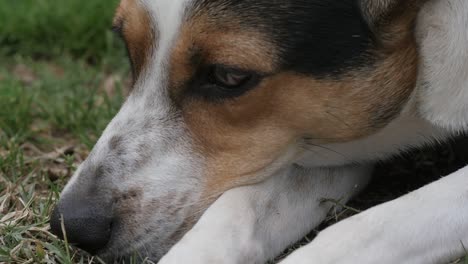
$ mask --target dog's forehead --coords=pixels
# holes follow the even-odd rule
[[[191,36],[212,31],[202,40],[198,39],[198,43],[203,42],[208,43],[213,40],[223,40],[222,36],[226,29],[241,40],[240,33],[255,32],[249,36],[250,41],[243,42],[256,41],[264,45],[253,45],[253,52],[264,46],[268,46],[268,50],[275,53],[275,59],[283,69],[318,75],[326,75],[332,72],[339,72],[352,66],[356,68],[365,62],[358,58],[372,45],[372,34],[366,22],[358,0],[337,1],[329,0],[319,0],[303,1],[299,0],[277,1],[255,0],[122,0],[132,5],[139,5],[144,9],[150,18],[150,23],[155,34],[156,38],[152,38],[156,53],[154,62],[158,64],[167,60],[171,54],[175,41],[185,36],[187,42],[195,41]],[[216,50],[223,53],[225,46],[211,45],[210,51]],[[187,31],[187,25],[192,25],[198,23],[197,32],[193,32],[191,27]],[[232,42],[232,39],[224,38],[225,42]],[[237,53],[238,58],[243,53]],[[139,31],[135,27],[132,31]]]
[[[175,35],[182,22],[188,8],[193,1],[194,0],[141,0],[143,5],[145,6],[153,20],[154,26],[158,31],[161,42],[165,42],[162,40],[168,40]]]

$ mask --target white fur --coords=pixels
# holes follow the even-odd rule
[[[445,263],[465,254],[463,245],[468,246],[468,167],[401,198],[377,207],[344,221],[322,232],[317,239],[282,262],[284,264],[332,264],[343,263],[350,264],[399,263],[418,264]],[[428,3],[421,12],[418,24],[418,38],[422,53],[423,66],[420,75],[419,85],[407,109],[401,117],[375,136],[354,143],[329,146],[336,151],[315,150],[302,156],[298,163],[305,166],[337,165],[385,158],[408,148],[448,137],[451,132],[468,129],[468,30],[468,0],[436,0]],[[311,193],[288,193],[289,189],[280,190],[283,176],[278,175],[261,185],[240,188],[227,193],[209,209],[198,224],[160,263],[165,264],[188,263],[263,263],[282,250],[286,244],[306,233],[309,227],[321,221],[325,217],[316,200],[323,190],[334,198],[343,194],[346,199],[353,193],[352,188],[353,182],[363,183],[362,175],[351,169],[335,168],[332,174],[347,175],[349,180],[331,184],[319,180],[330,175],[319,170],[311,171]],[[262,201],[272,195],[289,195],[288,205],[277,200],[278,212],[270,213]],[[261,215],[264,222],[258,220]]]
[[[108,194],[107,199],[120,199],[133,190],[138,190],[139,196],[138,204],[133,207],[152,208],[149,212],[145,211],[120,215],[120,220],[128,226],[135,226],[139,228],[129,228],[116,231],[120,237],[109,241],[103,255],[117,256],[132,253],[136,250],[150,252],[145,247],[153,241],[159,245],[151,249],[152,254],[157,257],[167,251],[172,242],[170,238],[188,216],[195,213],[189,205],[199,202],[203,159],[194,153],[190,138],[181,119],[174,116],[167,92],[168,60],[173,44],[179,33],[179,29],[184,17],[185,10],[190,1],[180,0],[142,0],[136,4],[144,5],[150,15],[156,30],[154,57],[135,83],[134,90],[118,113],[105,130],[87,160],[83,163],[67,185],[62,194],[62,202],[87,192],[89,187],[97,183],[96,178],[101,178],[99,183],[105,185],[101,193]],[[110,148],[110,141],[116,137],[120,137],[123,149],[120,154]],[[113,173],[99,175],[98,166],[113,167]],[[183,199],[188,205],[181,205],[181,208],[170,208],[171,203],[176,203]],[[173,219],[167,217],[168,211],[172,211]],[[154,230],[154,234],[146,234],[148,229]],[[138,237],[144,237],[136,242],[132,242]],[[138,160],[145,160],[137,166]],[[155,207],[155,201],[162,205]],[[131,243],[126,243],[128,239]]]
[[[434,124],[452,130],[459,131],[468,129],[468,44],[468,1],[458,0],[445,1],[439,0],[429,2],[421,12],[418,27],[418,37],[420,41],[420,48],[423,54],[421,76],[418,98],[422,116]]]
[[[193,229],[161,260],[160,264],[186,263],[197,264],[215,263],[234,264],[239,263],[262,264],[278,255],[285,248],[305,235],[314,227],[321,223],[333,205],[333,203],[322,202],[323,199],[333,199],[345,203],[366,185],[371,173],[371,169],[364,167],[345,167],[331,170],[327,169],[304,169],[297,166],[293,166],[279,172],[264,183],[257,185],[235,189],[228,192],[212,205]]]
[[[299,250],[280,264],[307,264],[311,263],[328,264],[428,264],[446,264],[466,254],[465,247],[468,243],[468,209],[468,167],[441,180],[396,200],[371,209],[363,213],[339,223],[324,231],[309,245]]]

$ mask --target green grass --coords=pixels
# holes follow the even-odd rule
[[[103,263],[72,248],[49,233],[49,216],[63,187],[76,168],[84,159],[106,125],[120,107],[129,83],[129,69],[123,46],[113,35],[109,29],[117,0],[82,1],[78,0],[57,1],[49,0],[2,0],[0,4],[0,263]],[[454,263],[468,263],[466,259]],[[139,259],[136,255],[131,263]]]
[[[122,45],[112,34],[110,26],[117,0],[84,1],[76,0],[61,1],[43,0],[0,0],[0,214],[0,263],[100,263],[85,254],[81,254],[50,234],[48,224],[49,216],[62,188],[77,166],[84,158],[108,122],[120,107],[128,82],[128,65]]]
[[[73,253],[70,257],[67,253],[66,246],[48,233],[48,225],[49,215],[61,189],[78,164],[83,160],[103,129],[122,103],[127,70],[126,65],[109,72],[110,65],[90,66],[81,60],[75,61],[66,56],[50,61],[34,61],[28,58],[4,58],[3,62],[8,62],[0,69],[0,104],[2,108],[0,115],[0,262],[13,263],[24,263],[28,261],[32,263],[73,263],[88,262],[87,257]]]
[[[66,52],[77,57],[95,61],[121,53],[121,44],[114,39],[110,30],[113,13],[119,0],[96,0],[92,1],[70,0],[65,1],[45,0],[1,0],[0,5],[0,54],[19,54],[37,57],[48,57],[60,55]]]
[[[123,87],[121,81],[126,72],[126,66],[113,72],[107,71],[106,66],[96,67],[91,67],[82,61],[74,61],[67,57],[60,57],[53,62],[45,61],[34,61],[22,58],[8,59],[8,66],[0,70],[0,74],[5,76],[0,85],[0,104],[4,107],[0,114],[0,124],[5,135],[10,138],[15,137],[19,142],[34,139],[44,126],[57,132],[63,131],[83,140],[90,146],[95,139],[95,135],[99,134],[121,104]],[[107,93],[101,93],[97,91],[106,83],[114,87],[107,87]]]

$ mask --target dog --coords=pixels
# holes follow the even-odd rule
[[[64,190],[51,218],[52,231],[77,246],[110,261],[136,253],[160,264],[188,263],[262,264],[272,259],[323,221],[332,206],[322,202],[323,198],[336,199],[345,203],[365,187],[372,172],[372,164],[412,148],[443,141],[468,129],[468,1],[463,0],[153,0],[122,0],[115,15],[114,28],[126,42],[134,77],[133,88],[122,108],[106,129],[87,159],[78,169]],[[281,264],[303,264],[446,263],[463,255],[468,244],[468,167],[403,197],[376,207],[334,225],[322,232],[312,242],[283,260]]]

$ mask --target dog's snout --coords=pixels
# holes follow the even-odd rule
[[[112,217],[105,211],[109,208],[94,208],[95,204],[78,202],[68,203],[61,201],[52,214],[50,224],[52,233],[63,239],[67,239],[68,243],[72,244],[90,253],[96,253],[105,248],[110,238],[112,229]]]

